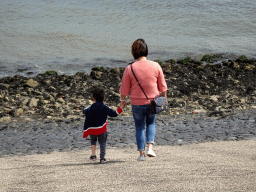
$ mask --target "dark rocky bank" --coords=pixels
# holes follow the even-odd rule
[[[49,71],[31,78],[21,76],[7,77],[0,79],[0,100],[1,104],[0,111],[0,122],[8,123],[14,120],[30,121],[50,118],[59,119],[73,119],[84,118],[81,111],[84,107],[93,103],[91,96],[92,89],[99,86],[105,88],[106,98],[105,103],[114,108],[118,106],[120,97],[119,90],[124,68],[106,68],[98,67],[93,69],[90,75],[79,72],[72,76],[60,75],[53,71]],[[178,66],[172,59],[165,63],[158,61],[162,66],[168,86],[168,109],[161,115],[172,115],[176,114],[205,112],[209,115],[223,115],[236,109],[247,109],[256,108],[256,61],[242,57],[219,64],[210,64],[212,58],[206,57],[208,64],[202,66],[200,62],[185,58],[184,60],[178,61]],[[129,103],[122,116],[131,116],[131,107]]]
[[[99,86],[105,89],[107,105],[116,108],[119,104],[119,90],[124,68],[117,68],[111,69],[99,67],[93,68],[90,75],[78,72],[74,76],[60,75],[53,71],[49,71],[32,78],[19,76],[0,78],[0,145],[1,151],[0,156],[48,153],[55,151],[79,150],[91,145],[89,139],[83,140],[82,135],[84,116],[82,112],[85,106],[92,104],[91,92],[93,88]],[[168,109],[157,117],[156,125],[157,129],[155,144],[164,145],[179,145],[209,141],[250,139],[255,138],[256,132],[256,63],[254,59],[239,59],[212,65],[209,60],[205,66],[199,62],[188,59],[175,62],[171,60],[165,63],[158,61],[163,69],[168,87]],[[131,111],[131,107],[129,103],[120,117],[110,119],[108,130],[108,147],[136,147],[134,124]]]

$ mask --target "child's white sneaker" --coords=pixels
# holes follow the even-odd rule
[[[147,152],[147,156],[152,157],[156,157],[156,155],[152,149],[148,148],[146,154]]]
[[[140,156],[137,160],[140,161],[145,161],[146,159],[145,155]]]

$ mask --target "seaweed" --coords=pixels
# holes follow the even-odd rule
[[[160,64],[158,65],[163,65],[164,63],[162,61],[158,60],[153,60],[158,63]]]
[[[235,60],[238,62],[245,62],[247,59],[245,55],[243,55],[241,56]]]
[[[212,62],[213,60],[213,56],[209,55],[204,55],[201,60],[201,61]]]
[[[193,61],[192,60],[190,57],[187,57],[183,59],[178,61],[178,63],[186,65],[187,64]]]
[[[94,67],[93,66],[92,71],[103,71],[104,69],[104,67]]]
[[[46,71],[43,75],[44,77],[54,75],[58,75],[56,71]]]
[[[201,61],[194,61],[194,64],[201,65],[204,63]]]
[[[26,71],[26,69],[18,69],[19,73],[20,72]]]
[[[177,62],[173,59],[170,59],[165,62],[168,63],[175,64]]]

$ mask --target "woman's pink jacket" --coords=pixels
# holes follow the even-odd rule
[[[148,60],[144,61],[136,61],[136,62],[132,64],[133,70],[135,74],[143,89],[147,95],[150,100],[151,102],[155,96],[159,94],[159,92],[163,92],[167,91],[167,86],[163,73],[161,66],[156,62]],[[137,83],[137,82],[131,70],[131,65],[128,65],[125,70],[123,75],[122,82],[120,89],[120,94],[125,95],[130,95],[131,103],[133,105],[144,105],[149,104],[149,103],[141,89]]]

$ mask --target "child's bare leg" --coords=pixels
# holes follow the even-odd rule
[[[93,156],[95,156],[96,152],[96,145],[91,145],[92,155]]]
[[[90,135],[91,139],[91,144],[92,156],[97,156],[95,155],[96,151],[96,147],[97,137],[96,135]]]

